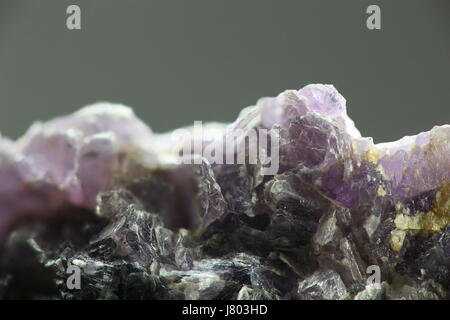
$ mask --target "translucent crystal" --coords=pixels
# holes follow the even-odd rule
[[[34,298],[47,294],[52,298],[77,299],[450,299],[450,124],[392,142],[374,144],[371,138],[363,138],[347,114],[345,98],[331,85],[313,84],[298,90],[288,90],[275,97],[261,98],[256,105],[245,108],[232,124],[211,123],[202,125],[202,135],[196,135],[198,124],[163,134],[155,134],[126,107],[104,103],[86,107],[72,115],[33,125],[18,142],[0,137],[0,242],[5,247],[0,252],[0,297],[16,298],[24,294],[13,284],[23,276],[14,264],[25,263],[37,274],[45,274],[45,287],[32,283],[25,295]],[[76,264],[83,269],[83,291],[69,291],[60,281],[68,264]],[[266,170],[274,161],[279,156],[278,169],[268,175]],[[229,150],[223,143],[231,139],[237,143]],[[255,131],[259,133],[256,140],[248,139]],[[49,284],[56,289],[51,293],[45,291]],[[41,224],[23,224],[35,220]],[[370,270],[380,270],[374,276]]]

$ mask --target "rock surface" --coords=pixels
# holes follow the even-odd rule
[[[205,124],[202,135],[195,135],[197,127],[185,128],[177,134],[155,134],[125,106],[104,103],[89,106],[72,115],[33,125],[25,135],[15,142],[0,136],[0,298],[107,299],[450,299],[450,125],[435,127],[430,131],[388,143],[374,144],[371,138],[363,138],[347,114],[345,100],[332,85],[309,85],[299,90],[287,90],[276,97],[260,99],[256,105],[244,109],[233,124]],[[81,269],[80,289],[70,289],[67,284],[69,266]],[[231,139],[237,144],[231,151],[222,143]],[[267,175],[267,167],[274,164],[276,156],[277,170]],[[246,140],[257,131],[257,140]],[[37,280],[31,274],[42,274]]]

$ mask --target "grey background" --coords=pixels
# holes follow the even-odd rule
[[[0,133],[14,138],[19,137],[34,120],[44,120],[71,112],[89,103],[106,100],[130,105],[155,131],[160,132],[201,120],[233,121],[243,107],[253,104],[262,96],[273,96],[286,89],[299,88],[309,83],[332,83],[346,97],[348,112],[364,135],[374,137],[377,142],[390,140],[429,129],[434,125],[450,123],[450,0],[335,1],[241,0],[152,0],[146,1],[88,0],[0,0]],[[366,27],[366,9],[369,4],[379,4],[382,11],[382,31],[369,31]],[[79,4],[82,11],[82,31],[66,30],[66,9],[69,4]]]

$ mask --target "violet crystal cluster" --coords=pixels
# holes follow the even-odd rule
[[[450,125],[437,126],[429,131],[388,143],[374,144],[371,138],[362,137],[347,114],[345,100],[332,85],[313,84],[298,90],[288,90],[275,97],[260,99],[256,105],[245,108],[233,124],[210,123],[204,126],[202,138],[171,139],[171,134],[155,134],[125,106],[103,103],[88,106],[72,115],[33,125],[17,142],[0,136],[0,298],[117,299],[450,299]],[[257,129],[266,129],[264,139],[277,142],[277,148],[259,152],[256,162],[233,163],[213,161],[223,138]],[[80,289],[68,287],[68,269],[72,265],[81,269]],[[278,170],[272,174],[264,174],[267,163],[262,154],[278,157]],[[180,151],[184,145],[201,144],[188,155]],[[250,147],[244,143],[241,150],[248,161]],[[179,160],[188,156],[195,161],[189,164]]]

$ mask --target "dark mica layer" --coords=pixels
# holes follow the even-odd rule
[[[170,134],[156,135],[126,107],[105,104],[88,107],[73,115],[34,125],[25,136],[16,142],[0,138],[0,298],[105,299],[450,299],[450,126],[435,127],[430,131],[389,143],[377,144],[361,136],[346,113],[345,100],[332,86],[310,85],[297,91],[289,90],[276,97],[261,99],[257,105],[243,110],[238,119],[230,125],[206,124],[201,138],[185,135],[173,141]],[[235,153],[243,152],[246,163],[217,163],[206,150],[219,152],[217,141],[233,135],[246,135],[254,129],[261,130],[267,140],[278,139],[279,169],[271,174],[263,174],[267,165],[259,152],[255,163],[250,161],[249,146],[238,145]],[[81,289],[70,289],[67,285],[69,265],[81,269]],[[181,150],[192,143],[201,147],[190,151],[194,164],[180,164]],[[184,128],[186,134],[196,129]],[[267,154],[275,155],[275,149],[271,149]]]

